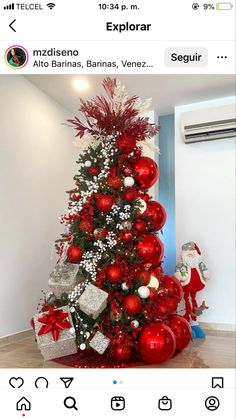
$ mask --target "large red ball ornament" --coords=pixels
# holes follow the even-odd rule
[[[155,201],[149,201],[147,204],[147,208],[144,214],[143,215],[148,217],[150,223],[156,230],[160,230],[164,225],[166,221],[166,212],[164,207],[159,203]]]
[[[139,341],[139,347],[140,353],[144,361],[150,364],[158,364],[167,360],[171,358],[175,352],[176,346],[176,342],[175,335],[169,327],[164,324],[156,323],[152,323],[152,324],[145,326],[140,336]]]
[[[116,140],[116,145],[118,149],[121,154],[130,154],[134,149],[136,145],[136,141],[135,138],[125,133],[122,133]]]
[[[122,270],[119,265],[118,263],[114,263],[109,266],[108,267],[106,271],[106,276],[109,281],[113,283],[115,283],[119,282],[122,278],[122,274],[123,274]]]
[[[107,212],[110,211],[115,202],[113,198],[110,196],[105,194],[101,194],[97,199],[96,204],[97,208],[101,211],[103,212]]]
[[[147,225],[146,224],[143,220],[137,220],[133,223],[135,224],[133,225],[136,231],[137,229],[138,233],[142,233],[146,232]]]
[[[145,236],[138,242],[137,247],[137,252],[140,257],[145,261],[151,261],[155,264],[159,264],[162,259],[164,252],[164,248],[163,244],[160,239],[156,236],[152,234],[148,234]]]
[[[133,167],[134,177],[139,186],[143,189],[147,189],[151,187],[156,181],[157,180],[159,171],[158,172],[158,167],[155,161],[148,157],[141,157],[136,159]]]
[[[183,296],[183,289],[180,283],[175,277],[167,275],[162,275],[160,279],[160,285],[162,289],[162,291],[166,291],[168,294],[173,296],[180,302]]]
[[[147,270],[141,269],[143,270],[138,271],[135,277],[135,278],[137,281],[141,281],[141,285],[144,286],[148,285],[150,281],[151,277],[151,275],[149,271]]]
[[[67,251],[67,258],[69,262],[74,263],[78,263],[81,259],[83,255],[84,251],[77,245],[70,245]]]
[[[134,315],[140,312],[142,308],[142,303],[141,298],[134,294],[131,295],[128,295],[124,300],[124,309],[128,314],[133,315]]]
[[[169,320],[169,326],[173,332],[175,336],[176,340],[176,350],[179,351],[183,350],[186,346],[190,343],[192,334],[191,332],[191,328],[189,323],[186,319],[181,316],[177,315],[173,315]]]
[[[178,305],[179,302],[177,298],[173,296],[168,294],[164,295],[162,298],[158,292],[155,299],[156,303],[156,311],[157,315],[164,316],[173,314],[176,312]]]

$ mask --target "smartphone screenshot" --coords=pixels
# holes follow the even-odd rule
[[[235,142],[236,134],[235,79],[235,1],[207,3],[203,1],[120,0],[103,2],[98,0],[14,1],[0,0],[0,342],[0,417],[10,419],[74,418],[185,419],[235,419]]]

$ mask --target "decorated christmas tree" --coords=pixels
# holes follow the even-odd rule
[[[176,350],[180,351],[189,343],[191,336],[189,324],[183,317],[175,314],[182,295],[182,289],[178,280],[163,273],[162,262],[164,251],[163,243],[159,237],[166,220],[166,210],[148,194],[148,190],[158,180],[158,166],[154,160],[143,155],[142,145],[157,134],[159,128],[143,115],[151,101],[142,102],[138,96],[128,97],[124,87],[115,79],[106,78],[102,84],[107,96],[99,96],[90,101],[81,101],[80,116],[68,121],[69,125],[75,128],[79,143],[85,146],[78,158],[78,172],[74,177],[75,187],[69,191],[68,211],[59,220],[66,227],[60,239],[56,241],[56,247],[59,257],[58,262],[48,281],[51,291],[41,313],[34,317],[37,340],[46,360],[72,354],[77,361],[77,366],[85,365],[124,366],[137,362],[156,364],[171,358]]]

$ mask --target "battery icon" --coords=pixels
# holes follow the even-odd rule
[[[233,6],[231,3],[227,2],[219,2],[221,3],[216,3],[216,10],[230,10],[234,7]]]

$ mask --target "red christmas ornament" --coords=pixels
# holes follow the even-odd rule
[[[183,291],[182,287],[180,283],[175,277],[166,275],[162,275],[160,279],[160,283],[162,290],[168,293],[168,295],[172,295],[173,296],[180,302],[183,296]]]
[[[95,166],[91,166],[89,169],[89,175],[91,176],[95,176],[99,174],[100,173],[100,169],[99,168]]]
[[[124,300],[124,309],[128,314],[133,315],[134,315],[140,312],[142,308],[142,302],[140,298],[137,295],[133,294],[132,295],[128,295]]]
[[[136,157],[140,157],[142,153],[141,149],[139,148],[135,148],[134,151],[134,156]]]
[[[167,360],[171,358],[175,352],[176,346],[176,341],[175,336],[171,329],[164,324],[156,323],[152,323],[152,324],[145,326],[140,336],[139,341],[139,347],[141,356],[144,361],[150,364],[158,364]]]
[[[87,220],[82,220],[79,225],[79,229],[82,231],[84,231],[90,233],[92,232],[93,227],[92,223],[91,223]]]
[[[123,199],[129,202],[131,202],[135,199],[136,199],[138,194],[136,189],[131,188],[127,188],[129,189],[125,190],[122,196]]]
[[[135,277],[136,280],[141,281],[142,281],[141,284],[143,286],[145,286],[149,284],[151,277],[151,275],[149,271],[144,269],[139,271],[138,271]]]
[[[116,140],[116,145],[118,149],[121,154],[130,154],[134,149],[136,145],[136,141],[135,138],[125,133],[122,133]]]
[[[157,297],[157,290],[155,288],[149,287],[149,291],[150,291],[149,295],[149,299],[151,300],[155,300]]]
[[[166,221],[166,212],[163,206],[159,203],[155,201],[149,201],[147,204],[147,208],[143,215],[148,217],[149,220],[151,224],[156,230],[160,230],[164,225]]]
[[[108,186],[113,189],[120,189],[122,185],[122,182],[120,177],[119,176],[115,176],[109,175],[107,181]]]
[[[69,247],[67,251],[67,258],[69,262],[74,263],[78,263],[81,259],[82,258],[84,251],[77,245],[76,244],[69,246]]]
[[[111,196],[104,194],[100,194],[98,198],[97,197],[96,205],[99,210],[103,212],[107,212],[110,211],[115,202],[113,198]]]
[[[164,248],[163,244],[160,239],[156,236],[152,234],[149,234],[145,236],[138,242],[137,247],[137,252],[138,254],[143,260],[152,262],[156,264],[159,264],[162,259],[164,252]]]
[[[133,236],[131,230],[123,230],[119,237],[122,240],[126,242],[129,242],[133,240]]]
[[[99,228],[95,229],[93,233],[95,238],[97,239],[101,239],[107,236],[107,235],[109,231],[105,228]]]
[[[157,180],[159,171],[158,172],[158,167],[155,161],[148,157],[141,157],[136,159],[133,167],[134,177],[139,186],[143,189],[147,189],[151,187],[156,181]]]
[[[120,281],[122,277],[123,272],[118,263],[114,263],[109,266],[108,267],[106,271],[106,276],[109,281],[113,283],[116,283]]]
[[[132,174],[133,173],[131,168],[127,167],[125,167],[124,170],[124,175],[127,176],[131,176]]]
[[[162,316],[170,315],[175,313],[177,309],[179,301],[178,300],[176,297],[168,294],[162,295],[161,293],[157,293],[157,295],[155,299],[156,303],[157,303],[156,308],[157,315]]]
[[[178,315],[173,315],[169,320],[169,326],[173,332],[175,336],[176,340],[176,350],[179,351],[183,350],[189,343],[191,341],[191,337],[192,333],[191,332],[191,328],[189,322],[184,318]]]
[[[144,233],[146,231],[146,227],[147,227],[145,222],[142,220],[137,220],[133,223],[135,224],[133,225],[135,229],[136,230],[140,233]]]
[[[131,347],[128,346],[124,346],[121,344],[112,349],[111,354],[112,352],[112,357],[116,359],[117,361],[124,362],[128,361],[131,359],[132,353],[133,352]]]

